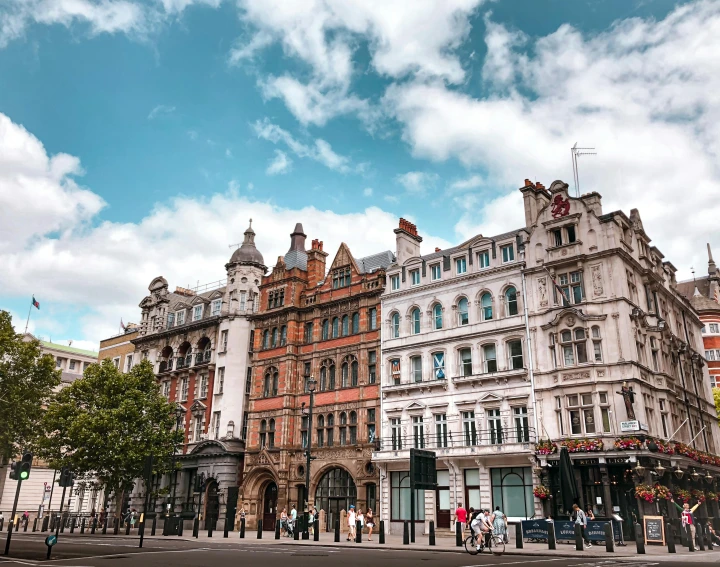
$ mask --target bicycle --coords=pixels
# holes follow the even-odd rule
[[[479,536],[472,532],[464,541],[465,549],[470,555],[476,555],[485,549],[485,539],[486,533],[480,533]],[[495,555],[502,555],[505,551],[505,544],[503,535],[490,532],[488,548]],[[477,548],[478,544],[478,539],[479,537],[480,549]]]

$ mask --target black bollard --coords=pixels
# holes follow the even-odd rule
[[[403,545],[409,545],[409,525],[408,521],[404,521],[403,524]]]
[[[664,526],[665,532],[665,539],[667,543],[668,553],[676,553],[675,536],[673,528],[669,522],[665,522]]]
[[[524,547],[524,543],[521,524],[518,523],[515,527],[516,541],[516,547],[517,549],[521,549]]]
[[[281,529],[280,522],[278,521],[276,521],[275,526],[275,539],[278,540],[281,538]]]
[[[697,524],[696,527],[696,538],[697,544],[699,551],[705,551],[704,540],[704,532],[702,528],[702,524]]]
[[[130,534],[131,528],[132,526],[130,520],[128,519],[126,526],[125,534],[126,536]]]
[[[49,516],[45,516],[43,519],[42,525],[41,528],[41,532],[43,532],[47,531],[48,526],[49,522]],[[1,526],[0,529],[1,531]]]
[[[106,515],[105,521],[103,523],[102,535],[106,535],[108,526],[109,519]]]
[[[299,541],[300,530],[299,529],[299,522],[295,521],[294,523],[293,530],[293,537],[294,541]]]
[[[156,527],[157,517],[156,515],[153,519],[151,529],[151,536],[155,536],[156,534]]]
[[[120,518],[116,517],[114,520],[113,535],[117,535],[119,532],[120,522]]]
[[[688,547],[690,552],[694,552],[695,550],[693,538],[692,539],[690,524],[686,524],[685,527],[686,539]]]
[[[223,536],[224,538],[228,538],[229,536],[229,526],[230,518],[228,517],[226,517],[224,524],[224,529]]]
[[[554,522],[547,521],[548,529],[548,550],[556,550],[556,537],[554,525]]]
[[[355,538],[356,543],[361,543],[362,541],[362,524],[359,520],[357,521],[356,522],[356,540]]]
[[[37,516],[34,520],[32,531],[32,532],[36,532],[37,530],[37,526],[38,520]]]
[[[193,530],[192,537],[197,538],[199,538],[199,517],[194,518],[193,526]]]
[[[340,542],[340,523],[339,519],[336,519],[335,522],[334,533],[334,542]]]
[[[642,526],[637,523],[634,525],[635,531],[635,536],[637,551],[638,554],[646,554],[645,548],[645,544],[644,535],[642,530]]]
[[[245,533],[246,521],[244,517],[242,519],[241,517],[240,530],[240,538],[243,539],[245,538]]]
[[[81,524],[81,532],[79,533],[84,534],[85,532],[85,526],[86,520],[87,519],[83,518]]]
[[[97,524],[97,518],[93,518],[93,520],[91,526],[91,535],[94,535],[96,530]]]
[[[709,552],[710,551],[714,551],[714,548],[711,535],[709,525],[705,525],[704,528],[706,546]]]
[[[457,521],[455,523],[455,531],[456,547],[462,547],[463,545],[462,530],[462,526],[461,522]]]
[[[382,519],[379,523],[379,533],[378,537],[379,541],[379,544],[385,544],[385,527],[384,522]]]
[[[435,528],[434,521],[431,520],[429,523],[429,545],[431,546],[435,546]]]
[[[580,524],[575,524],[574,527],[575,543],[576,547],[576,551],[584,551],[584,543],[582,537],[582,532]]]
[[[76,522],[76,518],[72,518],[71,516],[70,521],[70,533],[73,534],[74,532]]]
[[[615,552],[614,545],[614,536],[611,523],[609,522],[604,525],[605,542],[606,552]]]
[[[212,536],[213,530],[213,526],[214,522],[212,518],[211,518],[209,523],[208,530],[208,537],[211,538]]]
[[[184,525],[184,520],[181,518],[179,518],[178,526],[177,529],[177,533],[178,537],[182,537],[183,533]]]
[[[313,523],[314,527],[314,541],[318,542],[319,540],[319,534],[320,530],[319,525],[319,521],[316,516],[316,518]]]
[[[13,530],[13,525],[12,518],[10,518],[8,525],[8,533],[6,538],[6,542],[4,554],[6,557],[9,553],[10,544]]]
[[[26,532],[27,532],[29,521],[29,517],[24,523],[23,531]]]
[[[262,530],[263,526],[262,525],[262,519],[260,520],[258,520],[257,533],[257,539],[262,539]]]

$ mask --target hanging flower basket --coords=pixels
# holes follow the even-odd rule
[[[682,489],[676,489],[674,493],[674,499],[684,504],[689,502],[692,496],[690,492],[686,490]]]
[[[547,455],[551,454],[556,453],[558,449],[557,444],[548,439],[546,440],[540,440],[536,445],[535,451],[536,455]]]
[[[706,497],[703,491],[695,489],[694,488],[691,492],[691,497],[699,503],[704,503],[706,499]]]
[[[603,441],[599,439],[580,439],[576,440],[566,440],[561,443],[563,446],[567,447],[568,452],[572,453],[583,452],[593,452],[602,451],[604,446]]]
[[[685,444],[681,443],[675,443],[674,447],[676,454],[684,455],[696,461],[700,460],[699,459],[699,455],[697,450]]]
[[[638,498],[650,503],[655,502],[656,497],[656,493],[653,487],[647,484],[640,484],[635,487],[635,496]]]
[[[547,487],[543,485],[539,485],[533,489],[533,493],[535,497],[541,500],[547,500],[550,496],[550,491]]]
[[[642,449],[643,442],[639,438],[631,436],[616,438],[614,445],[617,450],[638,450]]]
[[[719,498],[717,493],[710,491],[706,491],[705,494],[707,500],[717,502]]]
[[[658,500],[668,500],[672,499],[673,495],[668,487],[658,483],[653,486],[655,495]]]
[[[662,440],[655,438],[648,437],[645,443],[653,442],[657,447],[657,452],[660,453],[670,455],[675,454],[675,450],[672,445]]]

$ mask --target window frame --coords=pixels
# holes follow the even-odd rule
[[[510,244],[501,245],[500,248],[502,260],[503,264],[509,263],[515,261],[515,257],[514,244],[510,243]],[[506,254],[507,250],[510,252]]]

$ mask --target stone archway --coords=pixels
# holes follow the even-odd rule
[[[204,510],[205,508],[204,516],[205,524],[204,529],[207,530],[211,527],[215,531],[219,516],[220,508],[218,488],[217,480],[211,479],[206,489]]]
[[[278,485],[273,481],[266,483],[262,492],[262,509],[263,531],[274,531],[277,517],[278,497]]]
[[[325,530],[330,531],[334,528],[335,520],[340,518],[340,512],[343,510],[347,511],[350,505],[356,505],[357,495],[357,487],[351,474],[344,468],[338,466],[325,470],[316,485],[314,503],[316,509],[325,511]]]

